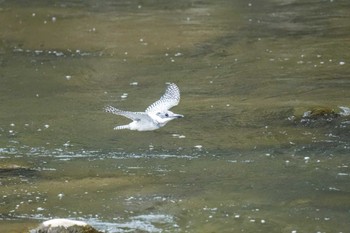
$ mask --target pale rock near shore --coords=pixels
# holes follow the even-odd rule
[[[102,233],[91,226],[86,223],[86,222],[74,220],[66,219],[54,219],[46,221],[42,223],[35,229],[28,231],[31,233]]]

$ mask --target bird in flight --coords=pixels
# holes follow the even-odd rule
[[[131,130],[144,131],[150,131],[158,129],[166,125],[170,121],[174,119],[184,117],[183,115],[172,113],[169,109],[179,104],[180,98],[180,93],[179,89],[176,84],[170,83],[167,88],[163,96],[158,100],[152,104],[143,112],[133,112],[120,110],[111,106],[107,106],[104,111],[114,114],[123,116],[128,118],[132,120],[131,124],[118,126],[114,127],[114,130],[127,129]]]

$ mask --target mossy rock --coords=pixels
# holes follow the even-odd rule
[[[329,118],[336,118],[340,116],[339,113],[336,113],[335,110],[327,107],[315,107],[309,111],[309,118],[314,119],[316,120],[322,118],[320,119]]]
[[[336,119],[338,119],[341,115],[333,109],[328,107],[315,107],[310,110],[305,112],[304,112],[302,116],[296,118],[296,122],[298,122],[302,124],[302,125],[318,127],[321,126],[326,125],[332,122]]]

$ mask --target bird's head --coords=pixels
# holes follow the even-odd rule
[[[174,113],[170,111],[164,111],[156,113],[157,119],[157,121],[161,124],[165,124],[170,121],[177,118],[181,118],[185,117],[183,115]]]

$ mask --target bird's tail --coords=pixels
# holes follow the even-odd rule
[[[121,110],[118,109],[111,106],[108,106],[104,108],[105,112],[108,112],[113,114],[120,115]]]
[[[114,127],[114,130],[129,129],[130,129],[130,126],[128,125],[120,125],[122,126],[118,126]]]

